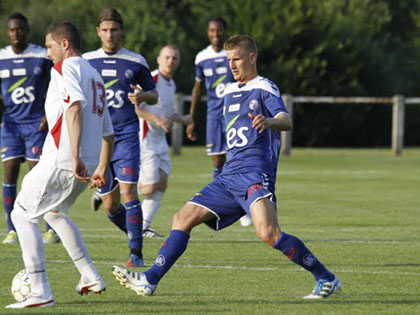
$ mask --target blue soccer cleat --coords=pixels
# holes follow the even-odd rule
[[[139,267],[143,267],[144,265],[143,259],[139,257],[135,254],[130,254],[130,258],[129,259],[126,263],[126,266],[129,267],[135,267],[133,268]]]
[[[323,280],[323,279],[318,280],[315,287],[313,291],[310,295],[305,296],[304,299],[318,299],[325,298],[329,296],[340,289],[341,288],[341,284],[339,280],[335,275],[332,281]]]

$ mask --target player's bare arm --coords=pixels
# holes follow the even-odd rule
[[[104,186],[107,182],[106,175],[109,165],[111,159],[113,154],[114,140],[114,135],[104,136],[102,139],[102,144],[100,156],[99,163],[91,178],[92,182],[89,188],[100,187]]]
[[[183,124],[185,125],[189,125],[193,122],[192,118],[190,114],[188,115],[183,115],[176,113],[175,113],[170,116],[170,120],[174,122],[178,122]]]
[[[196,81],[193,88],[191,96],[191,101],[190,114],[192,121],[186,128],[186,132],[188,139],[192,141],[196,141],[196,136],[194,130],[194,117],[196,105],[200,100],[201,94],[201,85],[202,87],[201,81],[196,80]]]
[[[293,126],[292,121],[290,115],[283,113],[278,114],[275,118],[266,117],[262,114],[254,115],[250,112],[248,115],[252,120],[252,128],[259,130],[259,134],[269,128],[284,131],[291,130]]]
[[[73,173],[76,178],[81,181],[85,182],[89,181],[88,172],[83,162],[79,156],[80,146],[80,142],[82,131],[82,113],[79,101],[72,104],[66,111],[65,115],[69,136],[71,155],[72,162],[73,166]]]
[[[139,86],[130,85],[130,87],[135,91],[131,93],[128,93],[128,97],[131,102],[133,105],[138,106],[142,103],[145,102],[150,105],[153,105],[157,103],[158,99],[158,93],[156,90],[146,91],[142,90]]]
[[[151,112],[144,108],[140,107],[135,109],[137,116],[145,120],[153,122],[160,127],[166,131],[164,132],[169,132],[173,126],[173,122],[169,117],[162,115],[157,115]]]

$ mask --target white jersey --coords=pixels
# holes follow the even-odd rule
[[[174,80],[165,78],[158,70],[154,70],[151,74],[156,85],[156,90],[158,91],[159,97],[157,104],[153,105],[142,104],[142,108],[157,115],[164,116],[171,116],[174,112],[174,106],[176,86]],[[166,140],[166,134],[164,130],[153,122],[144,120],[145,119],[140,118],[140,137],[141,151],[148,150],[158,151],[167,150],[168,146]]]
[[[68,58],[63,61],[55,64],[51,71],[51,79],[48,90],[45,105],[45,110],[49,128],[49,132],[45,141],[42,155],[40,161],[48,161],[50,165],[60,169],[72,170],[72,164],[69,137],[66,120],[66,110],[75,102],[79,101],[82,111],[82,134],[80,142],[80,157],[83,162],[90,173],[95,169],[99,161],[102,141],[102,136],[108,136],[113,134],[113,130],[105,98],[105,88],[103,80],[96,70],[83,58],[78,56]]]

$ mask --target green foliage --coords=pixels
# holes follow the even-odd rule
[[[20,11],[28,17],[31,25],[31,40],[42,45],[46,27],[52,20],[65,18],[73,21],[83,33],[83,46],[85,51],[95,49],[100,46],[95,27],[97,14],[105,7],[116,7],[123,16],[125,24],[124,47],[143,54],[152,68],[156,67],[156,56],[160,47],[168,42],[178,44],[181,52],[181,65],[175,76],[179,92],[189,95],[194,81],[194,60],[196,53],[208,44],[206,31],[208,18],[223,16],[228,21],[228,34],[248,33],[256,40],[259,50],[259,73],[274,81],[283,93],[291,93],[295,95],[346,95],[391,96],[395,94],[418,96],[417,86],[420,79],[420,67],[419,0],[396,1],[392,0],[326,0],[322,1],[306,0],[160,0],[150,1],[142,0],[108,1],[56,0],[10,0],[0,2],[0,19],[5,19],[12,11]],[[389,144],[388,126],[376,131],[366,125],[372,114],[380,115],[373,120],[375,125],[388,119],[389,112],[373,106],[339,106],[331,105],[326,107],[306,106],[296,106],[296,119],[303,128],[295,130],[295,144],[302,145],[384,145]],[[420,144],[420,134],[416,129],[408,129],[407,144]],[[347,138],[346,135],[360,129],[367,137],[360,139]],[[0,45],[7,45],[6,37],[0,37]],[[415,117],[420,110],[414,108]],[[206,114],[201,108],[201,117]]]

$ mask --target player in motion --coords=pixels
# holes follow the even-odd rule
[[[179,51],[177,47],[173,45],[167,45],[162,47],[157,58],[158,68],[151,73],[159,95],[159,100],[157,104],[152,106],[144,104],[137,108],[136,112],[140,118],[140,149],[141,153],[140,158],[140,177],[138,186],[139,190],[144,197],[142,204],[143,214],[143,237],[162,237],[153,230],[150,225],[159,208],[162,197],[167,187],[168,176],[171,171],[171,164],[168,147],[165,134],[170,131],[174,122],[179,122],[186,125],[190,123],[191,119],[189,115],[184,116],[174,112],[174,106],[176,86],[172,76],[179,64]],[[133,99],[134,105],[140,105]]]
[[[227,24],[223,18],[220,17],[209,20],[208,25],[207,33],[210,45],[198,53],[195,60],[196,76],[196,80],[192,92],[190,115],[194,119],[196,105],[200,102],[202,83],[204,81],[207,94],[206,146],[207,154],[211,157],[213,164],[213,178],[216,178],[221,172],[226,159],[226,135],[223,116],[223,97],[226,86],[235,81],[230,70],[223,45],[226,36]],[[189,139],[195,142],[196,138],[194,131],[194,121],[187,128],[186,132]],[[246,215],[240,220],[241,226],[248,226],[252,224],[251,218]]]
[[[3,202],[7,220],[8,232],[3,242],[5,244],[17,242],[17,235],[10,217],[16,195],[18,177],[21,163],[26,159],[30,170],[37,163],[41,154],[42,148],[48,129],[45,117],[44,107],[45,97],[49,80],[52,63],[47,57],[45,48],[27,42],[27,36],[29,32],[29,25],[26,17],[20,13],[13,13],[8,17],[6,25],[8,38],[10,45],[0,50],[0,76],[3,101],[5,106],[2,119],[1,132],[1,157],[4,165]],[[47,231],[44,235],[46,243],[58,241],[54,231],[47,226]]]
[[[48,55],[54,62],[45,105],[46,116],[50,127],[39,163],[25,176],[11,215],[19,238],[24,262],[31,284],[31,295],[24,301],[8,305],[7,308],[50,307],[56,303],[50,288],[45,269],[44,247],[37,224],[43,218],[51,225],[60,237],[65,247],[81,275],[76,291],[81,294],[92,292],[99,293],[105,290],[105,284],[92,263],[78,228],[66,214],[76,199],[85,189],[90,178],[94,188],[104,185],[106,181],[106,173],[112,152],[113,140],[113,129],[105,99],[105,88],[101,76],[80,55],[80,36],[76,27],[68,21],[51,23],[46,36],[46,44]]]
[[[227,88],[224,98],[224,114],[226,125],[228,154],[226,163],[221,174],[197,194],[174,216],[171,233],[160,250],[153,266],[144,273],[131,272],[114,265],[113,272],[119,282],[141,295],[152,295],[161,279],[186,249],[191,231],[195,226],[204,223],[216,230],[229,226],[246,213],[251,214],[258,237],[273,248],[280,251],[294,262],[312,273],[317,282],[314,291],[305,298],[322,298],[330,295],[340,288],[340,283],[337,277],[325,268],[321,263],[297,237],[281,231],[278,222],[274,189],[280,144],[280,131],[292,129],[292,122],[275,84],[257,74],[257,49],[255,43],[251,37],[239,34],[229,38],[224,45],[230,67],[237,82]]]
[[[102,76],[105,83],[107,100],[115,134],[115,144],[113,156],[108,174],[108,184],[100,188],[99,192],[109,219],[114,224],[128,235],[129,240],[130,256],[126,263],[127,267],[143,267],[142,250],[143,241],[142,232],[143,219],[141,207],[137,192],[137,187],[139,172],[139,122],[134,107],[130,102],[129,97],[140,103],[155,104],[159,98],[146,61],[143,56],[130,51],[122,47],[123,20],[117,9],[104,9],[99,15],[97,21],[97,33],[102,43],[102,47],[96,51],[88,52],[83,55]],[[120,204],[120,193],[122,195],[125,205]]]

